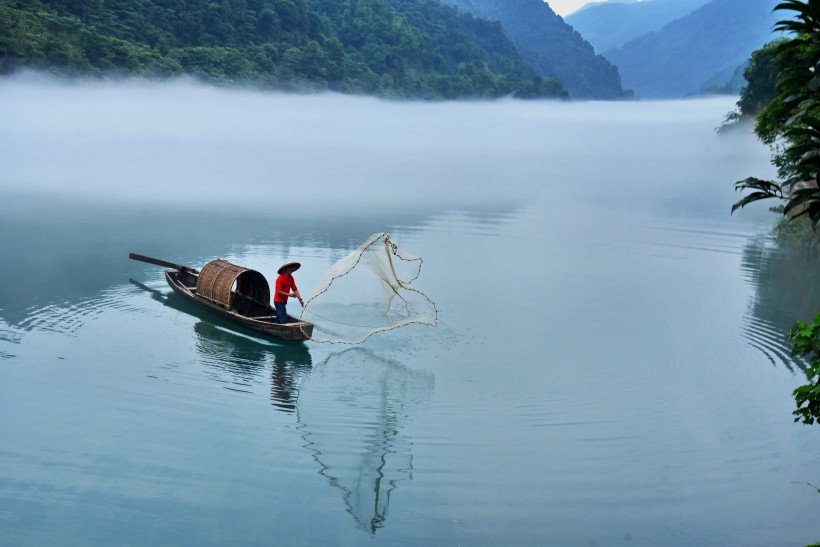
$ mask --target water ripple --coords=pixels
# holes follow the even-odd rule
[[[783,330],[774,325],[770,322],[760,318],[747,316],[744,320],[743,331],[751,346],[763,353],[771,363],[775,365],[779,363],[784,365],[790,370],[794,371],[793,366],[795,362],[787,345],[785,336]]]
[[[0,359],[9,359],[14,357],[15,355],[9,351],[3,349],[3,346],[7,344],[12,344],[16,345],[19,344],[23,336],[21,332],[7,324],[7,323],[0,318]]]
[[[74,302],[52,303],[38,307],[27,308],[25,318],[20,321],[17,326],[24,331],[38,330],[64,334],[73,335],[86,324],[101,318],[107,313],[113,310],[127,312],[143,310],[136,302],[132,302],[128,297],[130,290],[126,287],[122,286],[102,291],[99,295],[83,298]]]

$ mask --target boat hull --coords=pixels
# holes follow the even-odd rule
[[[275,322],[275,311],[271,306],[255,303],[252,309],[248,311],[244,315],[206,299],[196,294],[197,275],[189,271],[171,270],[165,270],[166,283],[178,294],[195,305],[231,322],[273,338],[292,341],[305,341],[311,338],[313,330],[313,324],[289,316],[289,322],[285,324],[279,324]]]

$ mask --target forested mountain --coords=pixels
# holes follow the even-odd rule
[[[592,3],[565,17],[565,21],[581,34],[600,53],[620,46],[647,33],[659,30],[668,23],[689,14],[710,0],[649,0],[626,2],[611,1]]]
[[[412,98],[496,97],[511,94],[521,97],[564,97],[568,94],[557,79],[540,77],[520,56],[514,44],[504,35],[501,25],[460,13],[432,0],[0,0],[0,72],[7,73],[22,66],[43,69],[59,74],[100,75],[114,73],[155,77],[190,74],[212,82],[235,83],[281,89],[321,89]]]
[[[542,75],[547,76],[553,75],[562,81],[573,97],[603,99],[624,98],[618,69],[600,55],[596,55],[592,46],[560,17],[542,0],[443,0],[444,2],[457,7],[461,10],[492,21],[500,21],[504,30],[517,46],[524,59]]]
[[[618,66],[625,85],[644,98],[665,98],[680,97],[700,92],[707,82],[715,82],[716,75],[724,74],[727,80],[737,67],[743,64],[752,52],[773,39],[772,26],[780,15],[771,12],[779,0],[712,0],[689,15],[665,25],[660,31],[647,34],[632,41],[619,48],[604,52],[604,56]]]

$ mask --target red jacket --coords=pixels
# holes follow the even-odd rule
[[[280,296],[279,292],[281,291],[289,295],[293,291],[297,291],[298,289],[292,276],[287,274],[280,274],[277,278],[275,284],[274,302],[278,302],[287,303],[288,297],[286,296]]]

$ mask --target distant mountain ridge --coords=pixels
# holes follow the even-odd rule
[[[772,25],[783,17],[782,13],[771,13],[779,0],[713,0],[685,17],[672,21],[656,32],[649,33],[629,42],[622,47],[605,51],[604,56],[618,66],[625,86],[634,90],[640,98],[674,98],[700,93],[707,82],[713,81],[717,74],[732,74],[735,68],[747,61],[751,53],[776,37],[772,32]]]
[[[615,99],[625,97],[618,69],[604,57],[596,54],[592,46],[559,16],[542,0],[441,0],[463,11],[488,20],[500,22],[504,31],[517,46],[523,58],[542,76],[554,76],[560,79],[572,97],[591,99]]]
[[[706,4],[710,0],[650,0],[627,2],[618,2],[610,0],[609,2],[598,2],[589,4],[565,17],[565,21],[581,34],[593,47],[599,53],[622,46],[632,40],[650,32],[659,30],[668,23],[685,16]]]

